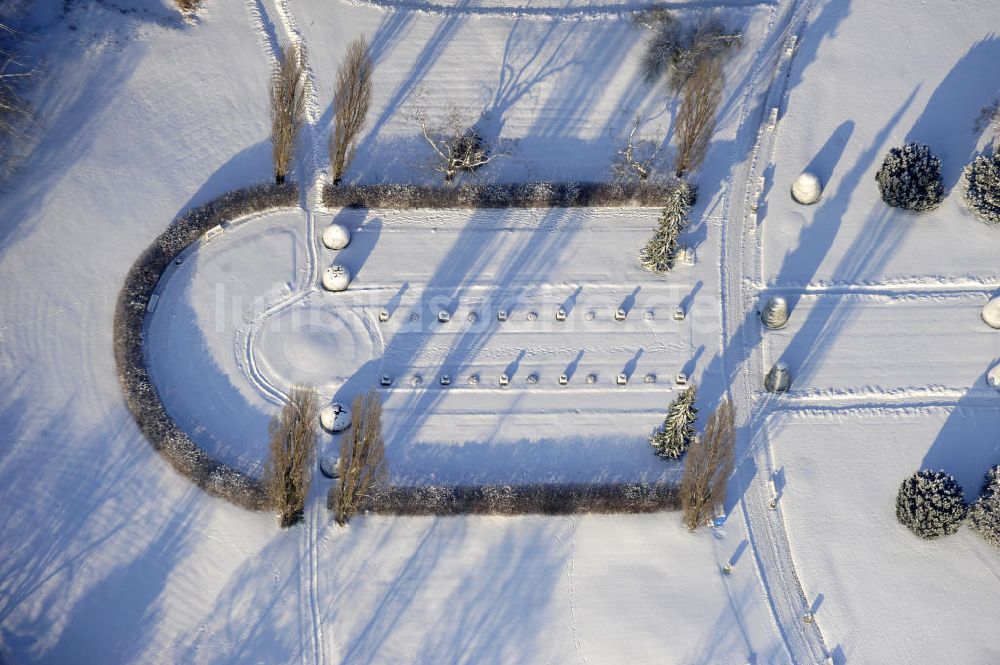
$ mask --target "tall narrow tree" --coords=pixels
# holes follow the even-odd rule
[[[735,427],[733,404],[727,399],[710,415],[703,437],[693,442],[689,449],[679,490],[683,512],[683,522],[692,531],[704,523],[724,500],[727,481],[734,468]]]
[[[276,184],[283,184],[291,166],[294,157],[296,141],[303,119],[305,108],[305,81],[304,66],[306,55],[304,49],[296,42],[282,49],[281,58],[277,69],[272,76],[270,91],[271,115],[272,128],[271,137],[274,173]]]
[[[363,36],[350,43],[343,63],[338,71],[337,86],[334,102],[334,128],[329,140],[329,150],[333,182],[337,186],[341,181],[345,172],[354,159],[358,137],[366,122],[372,95],[372,76],[373,66],[367,42]]]
[[[296,386],[289,393],[288,400],[281,412],[273,417],[269,426],[270,438],[269,457],[265,464],[263,479],[272,505],[278,513],[281,526],[288,527],[301,520],[311,480],[311,468],[315,455],[316,430],[319,412],[319,406],[316,394],[312,388]]]
[[[705,156],[709,142],[715,128],[717,110],[722,98],[723,82],[722,66],[719,57],[711,57],[701,61],[681,89],[682,98],[676,121],[677,153],[675,172],[677,176],[681,177],[700,166]]]
[[[663,425],[650,436],[650,443],[658,456],[668,459],[678,459],[686,452],[695,435],[695,426],[698,410],[694,405],[697,393],[696,385],[691,385],[670,404]]]
[[[382,403],[379,396],[374,390],[365,395],[355,397],[352,404],[352,422],[346,433],[342,436],[338,464],[338,483],[331,491],[329,505],[334,511],[334,519],[340,525],[345,525],[358,510],[365,498],[386,479],[388,473],[384,455],[384,441],[381,428]]]

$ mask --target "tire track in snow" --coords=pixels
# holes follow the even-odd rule
[[[768,508],[770,500],[768,483],[774,470],[768,445],[761,445],[759,436],[747,441],[747,433],[761,423],[767,402],[757,399],[758,392],[753,386],[762,383],[761,349],[748,338],[749,333],[743,326],[747,313],[759,297],[749,286],[759,280],[757,267],[761,251],[750,206],[763,165],[761,157],[763,143],[772,139],[765,125],[763,109],[780,108],[785,91],[793,51],[788,46],[790,37],[801,35],[815,0],[786,0],[773,9],[768,34],[758,54],[751,84],[742,106],[740,127],[750,120],[752,91],[764,88],[764,102],[750,161],[733,167],[728,178],[720,256],[724,374],[733,378],[728,391],[733,400],[741,426],[738,431],[738,448],[753,459],[754,474],[740,500],[755,562],[776,624],[793,663],[822,663],[830,656],[817,622],[806,624],[801,620],[809,611],[809,605],[796,572],[782,515]],[[737,181],[741,186],[739,190],[733,187]]]
[[[310,147],[308,157],[298,155],[296,160],[301,192],[301,203],[306,215],[306,233],[307,277],[298,291],[256,316],[250,324],[243,348],[244,361],[249,380],[278,403],[284,403],[288,397],[260,372],[255,356],[255,342],[262,326],[268,318],[299,302],[318,289],[319,277],[319,253],[317,242],[315,211],[319,206],[324,180],[322,137],[317,128],[320,112],[314,74],[306,56],[307,48],[285,0],[273,0],[273,10],[278,19],[287,43],[298,45],[305,77],[306,111],[302,130]],[[309,617],[308,635],[302,635],[303,662],[307,661],[307,643],[309,660],[317,665],[324,665],[326,661],[326,645],[324,639],[319,591],[318,532],[324,509],[324,501],[315,497],[307,504],[303,533],[304,561],[305,571],[301,571],[305,607],[302,615]],[[248,0],[248,9],[271,57],[272,67],[277,66],[277,36],[267,30],[267,11],[261,0]]]

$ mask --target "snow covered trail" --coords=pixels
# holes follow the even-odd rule
[[[761,442],[763,404],[756,396],[763,379],[759,348],[749,330],[755,323],[754,308],[758,297],[750,285],[756,274],[759,250],[754,237],[760,181],[773,146],[771,109],[780,109],[796,42],[803,29],[813,5],[811,0],[783,2],[773,10],[771,36],[761,48],[753,81],[755,89],[766,90],[762,106],[754,109],[750,93],[745,97],[742,112],[745,125],[756,113],[756,143],[749,160],[736,166],[730,176],[726,202],[720,266],[722,274],[724,373],[738,414],[737,450],[742,451],[734,481],[761,579],[768,596],[773,615],[793,663],[803,664],[824,662],[830,654],[817,622],[802,622],[810,607],[796,573],[781,512],[769,509],[771,497],[769,490],[773,467],[769,448]]]

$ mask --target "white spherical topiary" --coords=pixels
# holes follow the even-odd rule
[[[333,264],[325,269],[322,276],[322,283],[325,289],[336,292],[346,290],[350,282],[350,274],[346,267],[338,264]]]
[[[325,477],[333,479],[338,477],[338,464],[339,458],[335,453],[329,452],[322,452],[319,457],[319,464],[321,472]]]
[[[791,191],[793,198],[798,202],[805,205],[810,205],[815,203],[820,199],[822,192],[822,185],[818,177],[813,174],[808,172],[804,172],[794,181]]]
[[[1000,295],[987,302],[982,311],[982,318],[987,324],[993,328],[1000,329]]]
[[[351,413],[350,408],[340,403],[335,402],[321,409],[320,416],[320,425],[327,431],[333,433],[341,432],[351,424]]]
[[[322,234],[322,241],[325,247],[332,250],[339,250],[344,248],[350,243],[351,237],[349,229],[343,225],[334,223],[325,228]]]
[[[1000,363],[992,368],[989,372],[987,376],[987,381],[995,390],[1000,391]]]

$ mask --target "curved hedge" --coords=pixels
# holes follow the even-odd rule
[[[144,321],[149,301],[164,271],[181,252],[197,240],[209,229],[249,214],[298,205],[299,192],[296,183],[281,185],[263,184],[229,192],[175,220],[139,257],[128,272],[116,304],[113,334],[114,352],[119,379],[127,405],[139,427],[157,452],[177,470],[207,492],[251,510],[262,510],[268,507],[265,491],[260,481],[214,459],[192,441],[169,416],[148,373],[143,350]]]

